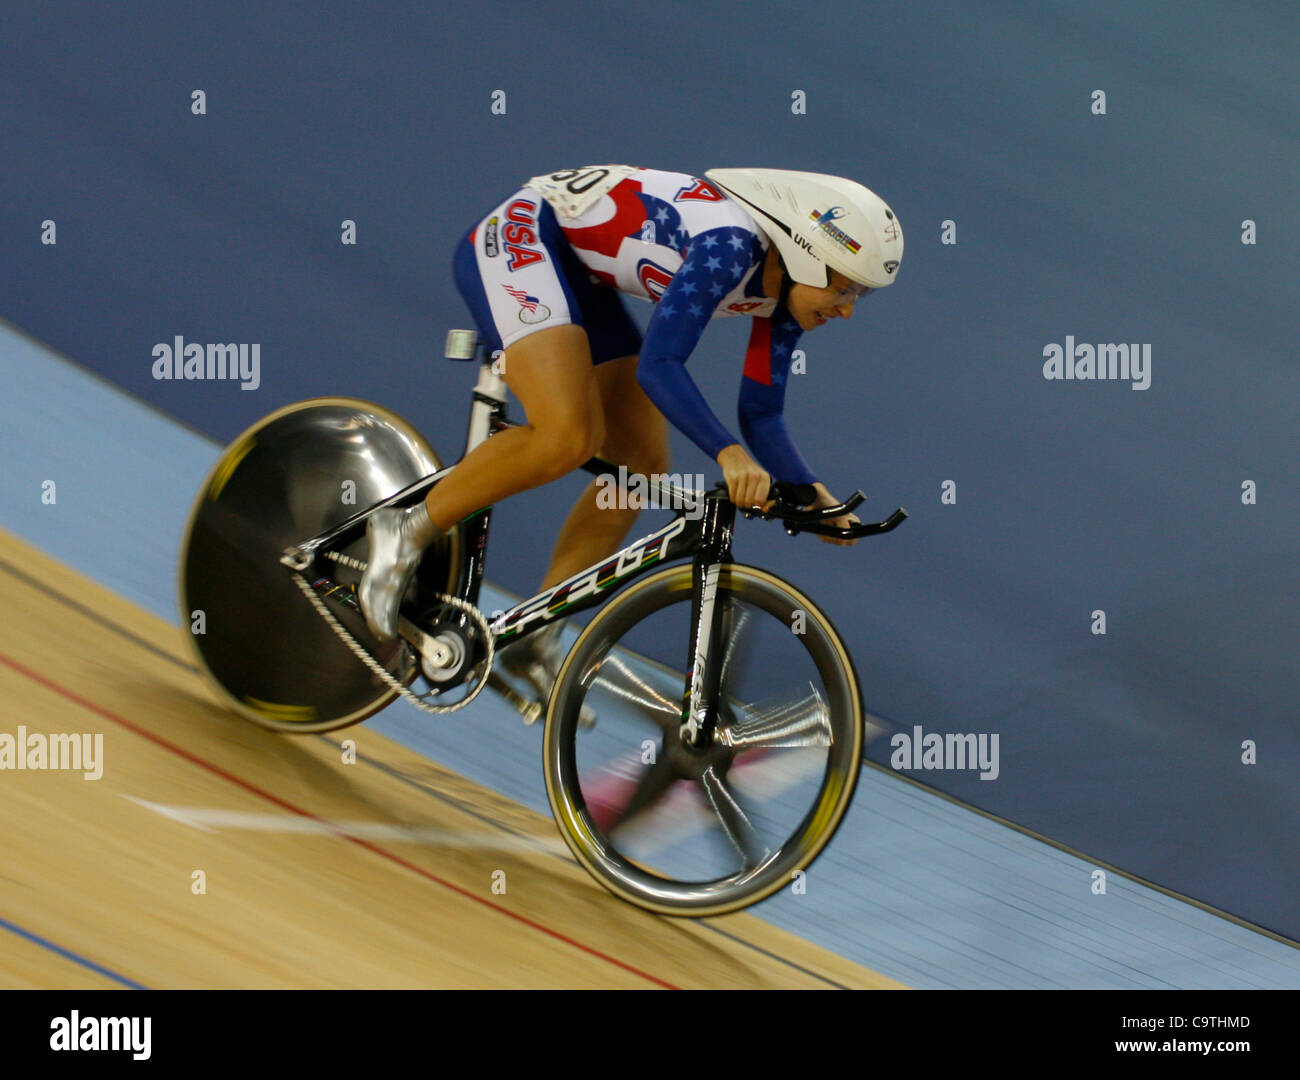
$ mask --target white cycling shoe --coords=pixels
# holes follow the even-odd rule
[[[358,600],[369,630],[382,642],[396,637],[399,607],[427,547],[441,531],[429,520],[425,504],[413,508],[403,509],[392,508],[374,512],[367,521],[367,537],[369,544],[367,566],[357,590]]]
[[[501,666],[508,672],[526,681],[533,689],[540,703],[545,706],[548,702],[566,652],[561,640],[563,622],[555,622],[500,651]],[[583,728],[590,728],[595,725],[597,717],[594,709],[585,704],[581,708],[580,723]]]

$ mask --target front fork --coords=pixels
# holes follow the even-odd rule
[[[718,583],[722,563],[730,561],[735,508],[726,495],[715,490],[706,500],[701,543],[693,558],[692,613],[688,669],[690,673],[683,695],[685,702],[679,733],[682,744],[702,749],[712,745],[717,722],[717,706],[723,663],[725,621],[717,603]]]

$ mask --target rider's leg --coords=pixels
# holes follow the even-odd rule
[[[627,356],[598,365],[595,369],[606,436],[597,453],[613,465],[625,465],[631,473],[649,474],[667,472],[669,456],[666,420],[645,394],[636,380],[637,356]],[[635,509],[601,508],[597,502],[598,482],[593,482],[577,500],[559,535],[549,569],[540,588],[544,590],[617,551],[640,512]],[[504,669],[529,681],[541,701],[549,697],[565,651],[561,643],[563,621],[555,621],[500,653]],[[588,728],[597,721],[594,710],[587,704],[582,705],[581,724]]]
[[[597,365],[595,371],[604,419],[605,439],[598,452],[600,457],[614,465],[625,465],[630,473],[650,474],[667,472],[669,461],[667,422],[636,380],[637,356],[630,356]],[[541,588],[546,589],[617,551],[639,515],[636,509],[601,508],[598,504],[599,481],[593,481],[575,503],[557,539],[553,556]]]
[[[505,349],[502,373],[505,382],[521,403],[527,423],[497,433],[476,447],[428,494],[426,504],[430,518],[439,528],[449,529],[461,519],[483,507],[568,474],[594,454],[603,441],[605,428],[585,330],[572,324],[540,330]]]
[[[373,633],[383,641],[395,635],[398,608],[425,547],[442,532],[484,506],[567,474],[594,454],[605,440],[604,416],[585,331],[577,325],[567,324],[538,330],[505,349],[503,377],[524,408],[527,423],[496,434],[468,453],[429,494],[423,505],[406,511],[379,511],[367,522],[370,547],[368,566],[358,589],[362,610]]]

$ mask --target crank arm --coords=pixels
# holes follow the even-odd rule
[[[451,650],[444,644],[437,641],[403,616],[398,616],[398,635],[414,646],[422,657],[435,667],[443,667],[451,661]],[[525,725],[530,726],[542,718],[545,704],[527,698],[514,689],[495,669],[488,674],[487,685],[508,702],[521,716]]]
[[[398,635],[416,648],[417,652],[435,668],[445,668],[451,661],[451,649],[446,645],[437,641],[403,616],[398,617]]]

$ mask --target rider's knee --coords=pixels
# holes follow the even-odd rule
[[[632,448],[627,465],[632,472],[648,475],[668,473],[670,464],[670,453],[666,439],[661,442],[650,442]]]
[[[610,439],[598,453],[612,463],[624,465],[633,473],[648,475],[668,473],[671,457],[666,425],[662,423],[646,422],[634,425],[615,425],[614,430],[609,431]]]
[[[538,463],[551,479],[559,478],[577,469],[596,453],[603,440],[602,424],[579,418],[541,430],[536,450]]]

